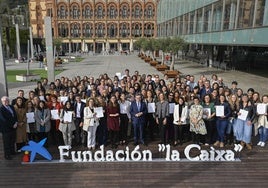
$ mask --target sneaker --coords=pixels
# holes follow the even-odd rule
[[[262,147],[265,147],[265,142],[263,142],[259,145]]]
[[[240,145],[243,147],[247,144],[246,143],[242,141],[241,141]]]
[[[219,146],[220,143],[221,142],[217,141],[212,145],[217,146]]]
[[[223,148],[224,147],[224,143],[222,142],[220,142],[220,148]]]
[[[257,144],[257,146],[261,146],[262,142],[260,140]]]

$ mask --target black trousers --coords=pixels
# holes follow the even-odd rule
[[[181,144],[183,140],[185,140],[183,137],[185,130],[184,132],[185,128],[185,125],[175,125],[174,123],[174,141],[176,141],[180,140],[180,142]]]
[[[120,141],[125,141],[127,140],[128,124],[129,119],[128,118],[127,114],[120,114],[120,133],[119,131],[120,137]]]
[[[145,135],[146,138],[150,138],[151,141],[154,140],[155,127],[156,127],[155,119],[152,113],[147,113],[146,116],[146,121],[147,121],[145,125],[146,125],[145,130],[146,130]]]
[[[81,144],[82,140],[83,132],[82,127],[80,127],[80,123],[82,122],[82,118],[76,118],[74,122],[75,124],[76,129],[75,132],[75,140],[76,144]]]
[[[15,131],[5,132],[7,133],[2,133],[2,136],[4,148],[4,155],[6,156],[10,156],[10,155],[15,153],[15,147],[16,135],[16,131],[14,130]]]
[[[167,135],[167,123],[165,126],[163,123],[164,118],[159,118],[158,121],[159,125],[160,135],[161,142],[162,144],[166,144],[167,138],[166,133]]]
[[[97,128],[96,137],[97,142],[98,140],[98,145],[106,145],[107,141],[107,131],[108,133],[107,126],[107,120],[104,116],[103,118],[100,118],[99,122],[99,126]]]
[[[207,131],[207,136],[206,134],[205,142],[209,144],[213,144],[216,140],[216,135],[217,131],[216,126],[216,121],[214,120],[209,121],[205,120],[204,120]],[[202,142],[204,142],[203,140]]]

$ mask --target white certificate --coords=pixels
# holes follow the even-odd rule
[[[218,117],[220,117],[224,116],[224,106],[215,106],[216,110],[216,116]]]
[[[63,120],[65,122],[72,122],[73,112],[74,111],[64,111],[64,115]]]
[[[82,102],[86,103],[86,99],[81,99]]]
[[[43,96],[39,96],[40,101],[45,101],[45,97]]]
[[[211,109],[209,108],[203,108],[203,119],[208,119],[209,116],[211,116]]]
[[[241,110],[238,112],[242,114],[238,115],[238,119],[240,119],[244,121],[246,120],[248,115],[248,111],[241,109],[239,109]]]
[[[173,114],[174,112],[175,103],[169,103],[169,114]]]
[[[105,117],[104,116],[103,111],[103,107],[96,107],[98,108],[94,108],[94,113],[96,113],[96,117],[99,118]]]
[[[35,121],[34,116],[34,112],[28,112],[30,113],[26,113],[27,121],[27,123],[34,123]]]
[[[66,103],[67,100],[68,102],[68,97],[66,96],[61,96],[60,98],[60,102],[64,104]]]
[[[265,104],[261,103],[257,105],[257,113],[261,115],[267,113],[267,104]]]
[[[148,103],[148,113],[155,113],[155,103]]]
[[[90,83],[87,87],[88,90],[91,90],[91,86]]]
[[[59,114],[58,110],[51,110],[51,118],[56,120],[57,119],[61,119],[59,118]]]

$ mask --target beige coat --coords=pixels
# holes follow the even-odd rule
[[[61,109],[60,114],[60,121],[59,130],[64,133],[71,132],[75,130],[76,128],[74,122],[74,118],[72,118],[72,122],[68,123],[64,123],[64,111],[65,110]]]
[[[17,115],[18,121],[18,125],[16,131],[16,143],[20,143],[27,142],[27,132],[26,130],[27,126],[26,109],[24,108],[19,108],[15,105],[14,107]]]
[[[84,118],[83,129],[84,131],[88,131],[89,126],[98,126],[99,124],[99,118],[97,118],[93,116],[95,114],[93,113],[92,112],[89,107],[85,107],[84,110]]]

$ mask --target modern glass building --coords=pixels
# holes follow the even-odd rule
[[[157,20],[158,28],[158,37],[177,36],[183,37],[190,45],[187,55],[198,60],[201,58],[206,58],[211,60],[211,62],[224,62],[230,67],[240,69],[266,68],[268,64],[268,0],[160,0],[158,7],[158,16]]]

